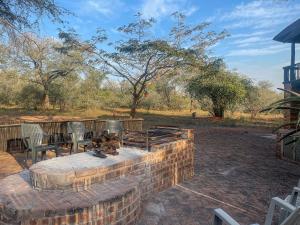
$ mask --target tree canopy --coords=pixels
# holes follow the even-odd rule
[[[68,12],[64,9],[63,9],[56,4],[54,0],[0,0],[0,24],[4,30],[8,31],[12,31],[16,30],[21,31],[25,28],[31,28],[36,27],[39,21],[40,17],[47,16],[54,21],[62,22],[61,17],[62,14]]]
[[[177,12],[172,15],[179,20],[170,31],[169,39],[162,37],[152,37],[150,30],[155,23],[155,19],[144,19],[139,12],[136,16],[136,20],[126,25],[119,27],[118,31],[122,33],[124,38],[113,43],[108,43],[113,51],[105,51],[98,46],[108,38],[100,28],[99,33],[88,41],[84,42],[80,42],[77,35],[73,33],[66,33],[62,32],[60,35],[70,47],[78,47],[82,50],[84,49],[94,54],[93,58],[89,62],[93,61],[95,67],[104,66],[107,73],[126,81],[130,86],[129,91],[132,97],[131,104],[131,116],[135,118],[136,110],[144,96],[148,85],[154,80],[158,80],[167,75],[173,73],[178,69],[182,70],[193,67],[198,67],[204,64],[206,56],[205,50],[210,46],[226,36],[226,32],[219,33],[206,31],[208,23],[201,23],[194,26],[188,26],[185,22],[185,16]]]
[[[212,102],[211,108],[210,110],[214,116],[223,118],[225,110],[227,110],[232,107],[243,99],[246,93],[245,87],[243,83],[241,78],[235,73],[228,71],[220,60],[215,61],[207,65],[207,68],[203,70],[203,72],[197,75],[189,81],[188,86],[188,91],[195,99],[200,100],[206,97]]]
[[[12,60],[10,64],[19,70],[19,73],[22,74],[22,78],[28,82],[36,84],[43,90],[43,105],[45,109],[49,108],[49,92],[50,86],[56,79],[66,77],[82,65],[82,56],[80,52],[71,50],[64,54],[59,51],[63,47],[61,43],[51,38],[39,38],[31,34],[23,34],[18,40],[21,44],[10,48]]]

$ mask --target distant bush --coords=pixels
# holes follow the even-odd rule
[[[32,84],[29,84],[22,88],[22,89],[18,95],[17,102],[23,107],[27,109],[33,109],[37,110],[41,105],[43,98],[43,90]]]

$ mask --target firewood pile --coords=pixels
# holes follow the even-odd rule
[[[120,148],[120,139],[117,135],[113,133],[108,133],[107,131],[103,131],[101,135],[96,138],[93,139],[94,151],[96,155],[97,156],[101,157],[104,154],[118,155],[119,154],[117,150],[118,149]]]

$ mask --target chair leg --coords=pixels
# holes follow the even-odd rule
[[[32,160],[32,164],[36,163],[37,159],[37,154],[35,150],[33,149],[31,150]]]
[[[29,151],[29,149],[27,149],[26,152],[26,163],[28,161]]]
[[[70,156],[72,153],[73,147],[73,143],[71,143],[70,146]]]
[[[58,157],[60,153],[60,147],[58,145],[55,149],[56,158],[57,157]]]
[[[46,155],[47,151],[42,151],[41,160],[46,160],[47,156],[47,153]]]
[[[213,225],[222,225],[223,222],[220,218],[215,215]]]

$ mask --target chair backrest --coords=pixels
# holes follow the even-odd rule
[[[106,123],[106,129],[108,132],[109,133],[114,133],[118,135],[120,135],[123,131],[123,125],[121,121],[119,120],[107,120]]]
[[[72,134],[72,138],[73,142],[75,138],[75,141],[79,141],[84,140],[85,129],[86,131],[84,124],[81,122],[68,122],[67,125],[67,132],[70,134]]]
[[[300,207],[299,207],[291,213],[280,225],[300,225]]]
[[[21,124],[21,134],[25,144],[27,144],[29,145],[25,147],[29,147],[27,148],[32,149],[36,146],[41,145],[43,140],[43,136],[44,134],[42,129],[39,124],[36,124],[25,123]]]

